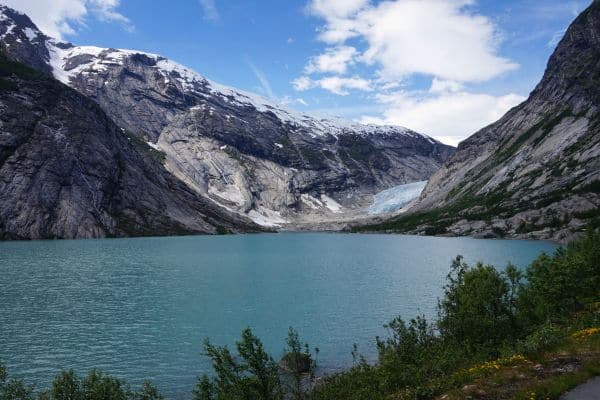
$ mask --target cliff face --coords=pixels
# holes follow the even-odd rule
[[[414,214],[410,221],[400,218],[385,224],[381,229],[395,228],[415,232],[429,232],[490,237],[507,236],[546,238],[565,240],[599,216],[600,195],[600,3],[596,1],[573,22],[550,59],[544,77],[525,102],[511,110],[499,121],[479,131],[460,144],[457,151],[429,181],[417,204],[411,210]]]
[[[18,63],[10,61],[0,54],[0,239],[86,238],[115,236],[164,235],[256,230],[261,229],[248,220],[224,211],[191,191],[163,168],[160,154],[115,125],[96,103],[49,77]]]
[[[212,82],[187,68],[158,55],[128,50],[107,49],[59,42],[44,35],[28,19],[5,8],[0,23],[0,34],[11,57],[47,72],[96,102],[117,125],[164,154],[164,166],[195,192],[210,199],[216,204],[269,225],[321,220],[361,212],[377,192],[397,185],[428,179],[455,149],[402,127],[389,126],[385,127],[368,126],[331,119],[322,119],[288,110],[263,98]]]

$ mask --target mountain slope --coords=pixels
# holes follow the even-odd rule
[[[429,181],[418,202],[411,210],[411,214],[380,225],[379,229],[481,236],[509,236],[566,239],[599,217],[600,192],[600,2],[596,1],[573,22],[550,59],[544,77],[527,100],[507,113],[502,119],[476,133],[460,144],[457,151]]]
[[[118,128],[94,102],[51,78],[21,64],[7,59],[1,50],[0,55],[0,180],[0,239],[92,238],[99,237],[183,234],[257,230],[261,229],[249,221],[227,212],[195,194],[165,170],[160,161],[161,155]]]
[[[174,62],[157,55],[136,51],[98,48],[61,43],[46,36],[22,15],[17,19],[11,9],[3,8],[0,23],[0,34],[11,56],[30,65],[45,65],[44,70],[98,103],[118,125],[165,154],[165,167],[192,189],[223,207],[249,216],[266,225],[270,225],[344,217],[363,212],[377,192],[402,184],[425,180],[437,170],[455,149],[402,127],[381,127],[360,125],[333,119],[321,119],[291,111],[258,96],[217,84]]]

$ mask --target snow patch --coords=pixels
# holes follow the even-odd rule
[[[320,200],[310,195],[305,193],[306,194],[301,194],[300,198],[302,202],[303,202],[307,205],[312,209],[318,209],[324,206],[323,202]]]
[[[252,210],[246,214],[251,219],[256,223],[262,226],[269,227],[279,227],[283,224],[288,222],[281,217],[280,213],[263,207],[259,207],[259,210]]]
[[[372,205],[368,209],[369,214],[378,214],[394,212],[401,209],[412,201],[419,197],[426,185],[428,181],[422,181],[396,186],[378,193],[374,197]]]
[[[34,41],[38,37],[38,33],[32,29],[28,27],[27,26],[24,30],[24,32],[30,42]]]
[[[342,212],[342,206],[329,196],[322,194],[321,199],[329,210],[335,213],[339,213]]]
[[[148,142],[146,142],[148,146],[154,149],[154,150],[161,151],[161,150],[160,146],[156,143]]]
[[[174,82],[179,84],[183,90],[202,97],[217,96],[222,100],[236,106],[245,107],[252,107],[260,112],[272,114],[285,124],[289,124],[294,131],[307,133],[313,137],[327,135],[337,136],[346,133],[365,135],[395,135],[422,136],[403,127],[386,125],[367,125],[345,120],[338,118],[318,118],[287,109],[272,101],[255,94],[242,91],[211,81],[194,71],[178,63],[155,54],[125,49],[109,49],[92,46],[75,46],[65,49],[59,47],[56,40],[52,39],[46,43],[50,56],[49,62],[53,69],[54,76],[62,82],[68,84],[73,77],[88,72],[97,72],[106,71],[111,66],[119,66],[124,64],[128,58],[137,54],[143,55],[156,61],[155,67],[163,76],[165,84]],[[80,55],[91,55],[92,59],[66,71],[65,66],[70,59]]]

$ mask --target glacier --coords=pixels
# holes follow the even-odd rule
[[[374,199],[372,204],[368,209],[368,214],[380,214],[398,211],[415,199],[419,197],[426,185],[427,181],[420,181],[396,186],[378,193],[374,195]]]

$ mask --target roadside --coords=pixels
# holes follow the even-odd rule
[[[596,377],[570,391],[561,397],[560,400],[600,400],[600,377]]]

